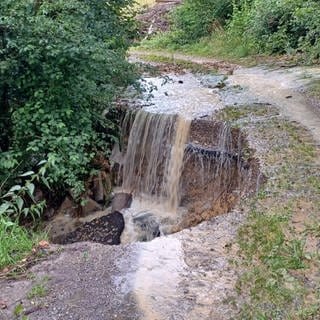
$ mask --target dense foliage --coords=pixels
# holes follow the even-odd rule
[[[75,0],[71,1],[59,0],[1,0],[0,5],[0,142],[0,195],[7,191],[16,176],[35,167],[43,159],[49,159],[48,180],[54,192],[60,192],[69,189],[77,197],[83,192],[85,178],[90,173],[92,160],[98,152],[107,153],[117,133],[115,121],[107,115],[120,89],[135,81],[132,69],[125,59],[125,54],[133,34],[134,26],[128,7],[132,0]]]
[[[205,46],[209,47],[206,53],[210,55],[210,50],[216,52],[215,46],[221,46],[227,51],[233,51],[236,55],[243,56],[252,53],[263,53],[272,54],[276,53],[300,55],[304,61],[310,62],[320,58],[320,2],[315,0],[225,0],[221,1],[213,0],[186,0],[172,15],[172,31],[164,36],[162,34],[152,41],[151,45],[169,48],[179,48],[199,43],[198,50]]]
[[[236,26],[237,32],[242,34],[242,38],[256,42],[257,52],[278,53],[303,53],[307,55],[311,58],[319,58],[320,52],[320,5],[319,1],[289,0],[269,0],[267,1],[257,0],[252,2],[251,6],[246,5],[235,9],[233,17],[233,21],[239,21],[234,25],[232,20],[229,26],[229,32],[234,32]]]
[[[183,5],[177,8],[172,15],[174,39],[177,43],[184,44],[196,40],[206,35],[225,23],[226,19],[232,14],[232,1],[228,0],[186,0]]]

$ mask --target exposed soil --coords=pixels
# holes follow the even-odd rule
[[[161,3],[161,2],[154,5],[148,8],[142,13],[137,16],[138,21],[140,21],[141,25],[140,31],[143,35],[148,36],[152,34],[156,33],[160,31],[163,32],[168,31],[170,26],[169,21],[168,15],[172,9],[182,2],[180,0],[176,0],[174,1],[170,1]]]

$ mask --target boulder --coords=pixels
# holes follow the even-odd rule
[[[160,231],[159,222],[157,218],[158,217],[156,217],[150,213],[143,213],[136,216],[133,218],[133,222],[135,226],[135,229],[137,229],[137,234],[139,234],[139,238],[138,241],[150,241],[155,238],[160,236]]]
[[[78,213],[78,205],[76,205],[70,197],[66,197],[64,201],[62,203],[59,209],[58,210],[58,214],[68,215],[72,216],[76,216]]]
[[[81,207],[81,214],[84,216],[89,215],[91,213],[96,211],[100,211],[102,208],[97,202],[92,199],[88,197],[88,198],[85,199],[85,205]]]
[[[132,194],[126,193],[116,193],[112,201],[112,212],[115,211],[120,211],[123,209],[129,208],[131,206],[132,200]]]
[[[116,211],[109,214],[93,220],[82,225],[72,232],[66,235],[60,239],[59,243],[64,244],[73,243],[83,241],[89,241],[101,243],[107,245],[120,245],[120,238],[125,226],[123,215],[120,212]]]
[[[96,202],[100,203],[104,203],[109,198],[112,187],[111,186],[111,181],[110,174],[106,172],[101,170],[97,175],[92,178],[92,188],[91,186],[92,193],[92,197]]]

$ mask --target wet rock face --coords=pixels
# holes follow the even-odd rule
[[[116,245],[120,244],[120,236],[123,231],[124,227],[124,220],[123,216],[120,212],[116,211],[110,214],[93,220],[82,225],[75,230],[54,240],[55,243],[64,244],[73,243],[83,241],[89,241],[96,242],[108,245]]]
[[[201,120],[194,120],[191,125],[189,141],[185,153],[184,166],[181,178],[181,205],[189,210],[182,220],[178,230],[187,227],[195,225],[214,216],[226,213],[231,210],[242,195],[249,193],[255,188],[257,179],[259,172],[259,166],[258,162],[243,159],[243,151],[248,148],[244,134],[238,129],[232,129],[222,122],[212,121],[200,119]]]
[[[227,213],[235,206],[240,197],[245,195],[256,189],[257,181],[259,174],[259,163],[248,157],[251,153],[244,133],[239,128],[232,128],[226,123],[222,121],[203,119],[196,119],[191,122],[189,133],[184,152],[181,176],[178,182],[179,186],[178,206],[185,208],[178,221],[171,230],[175,232],[197,224],[218,215]],[[145,193],[157,194],[157,188],[162,188],[164,170],[162,164],[170,154],[170,145],[165,148],[161,144],[159,155],[165,158],[155,164],[157,181],[153,184],[155,192],[150,189],[144,190]],[[146,169],[150,162],[148,157],[143,157],[144,161],[139,167],[141,171],[133,170],[132,177],[138,181],[149,178]],[[141,234],[145,233],[145,226],[151,226],[150,221],[146,224],[142,221],[133,221],[135,225],[141,225]]]
[[[231,128],[223,122],[219,121],[215,121],[203,119],[195,119],[191,124],[189,142],[195,145],[199,145],[203,148],[208,148],[225,152],[229,152],[234,154],[241,153],[243,149],[247,146],[245,134],[240,131],[242,130],[235,128]]]

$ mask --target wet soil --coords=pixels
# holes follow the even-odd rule
[[[180,233],[166,237],[158,238],[151,242],[126,245],[115,247],[91,243],[77,243],[61,247],[54,246],[55,253],[46,261],[28,270],[31,279],[20,281],[0,281],[1,290],[0,298],[7,302],[8,309],[0,311],[0,320],[14,319],[13,314],[15,306],[21,302],[30,320],[74,319],[89,320],[121,319],[125,320],[152,319],[186,319],[190,320],[207,319],[228,319],[236,311],[224,301],[232,291],[236,280],[236,272],[229,263],[234,251],[230,246],[236,233],[237,226],[242,219],[242,215],[234,212],[205,223],[194,229],[185,230]],[[26,298],[29,291],[46,276],[50,280],[46,283],[48,291],[45,297]]]

